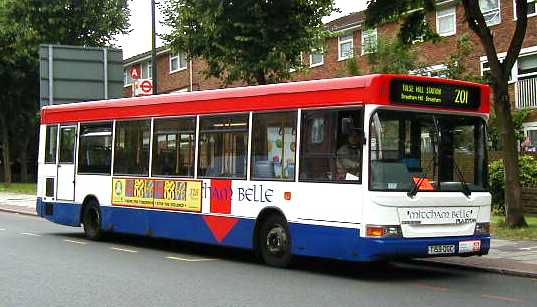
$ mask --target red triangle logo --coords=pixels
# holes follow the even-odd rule
[[[217,241],[222,242],[239,220],[238,218],[227,217],[219,216],[211,216],[207,215],[202,217],[206,223]]]

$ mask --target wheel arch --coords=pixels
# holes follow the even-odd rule
[[[98,199],[95,195],[91,194],[87,194],[89,195],[86,195],[82,203],[82,204],[79,215],[79,225],[82,224],[83,216],[85,208],[88,203],[93,200],[94,201],[100,206],[100,204]]]

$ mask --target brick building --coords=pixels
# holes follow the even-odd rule
[[[374,51],[378,40],[393,38],[399,30],[398,24],[388,24],[376,29],[367,29],[363,28],[364,16],[363,12],[357,12],[327,23],[327,28],[337,35],[325,42],[325,50],[302,54],[303,68],[293,74],[292,81],[342,77],[349,75],[349,59],[354,58],[361,74],[370,73],[366,54]],[[467,32],[474,48],[464,64],[474,75],[484,75],[489,70],[484,51],[478,39],[467,26],[462,5],[455,0],[438,1],[436,12],[428,17],[431,24],[442,37],[441,41],[435,44],[428,42],[415,44],[419,62],[428,66],[421,72],[431,76],[444,77],[448,57],[456,51],[458,39]],[[514,108],[534,108],[524,125],[525,132],[531,141],[533,147],[537,149],[537,0],[528,0],[529,6],[527,32],[520,55],[511,72],[510,93]],[[158,79],[158,93],[165,93],[195,90],[213,89],[222,87],[221,82],[215,78],[205,79],[201,72],[205,69],[205,61],[197,59],[188,62],[183,53],[173,54],[165,46],[157,51]],[[492,31],[500,58],[505,55],[516,24],[516,15],[514,9],[514,0],[486,0],[481,2],[482,11]],[[129,71],[136,66],[143,79],[151,79],[151,66],[150,51],[128,59],[124,61],[125,88],[124,92],[125,96],[132,96],[132,82]]]

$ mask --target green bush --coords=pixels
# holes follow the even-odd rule
[[[502,159],[490,163],[489,167],[490,191],[492,195],[492,205],[495,212],[503,214],[504,212],[504,189],[505,185],[504,178],[504,168]],[[529,155],[521,155],[519,161],[520,176],[521,186],[537,186],[537,160]]]

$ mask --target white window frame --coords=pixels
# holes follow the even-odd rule
[[[147,79],[152,79],[152,61],[151,60],[144,62],[141,66],[141,74],[143,78],[144,73],[144,69],[147,70]]]
[[[187,65],[186,57],[182,56],[185,58],[184,65],[185,66],[181,66],[181,58],[180,56],[182,52],[178,52],[178,53],[171,55],[173,54],[169,54],[169,68],[170,74],[180,71],[185,70],[188,68],[188,63]],[[172,67],[172,62],[173,60],[177,60],[177,69],[173,70]]]
[[[376,52],[378,45],[378,33],[377,28],[374,28],[370,29],[363,29],[361,32],[361,55],[369,54],[372,53]],[[366,50],[365,45],[365,39],[370,37],[374,37],[375,39],[374,46],[373,50]]]
[[[313,49],[310,53],[309,59],[310,57],[310,63],[309,67],[311,68],[320,66],[324,64],[324,53],[322,49],[316,50],[318,49]],[[313,63],[313,54],[315,53],[319,53],[321,57],[321,61],[318,63]]]
[[[444,37],[447,36],[455,35],[457,32],[457,23],[456,10],[456,6],[443,6],[445,7],[437,8],[436,11],[436,31],[439,35]],[[453,18],[453,30],[445,33],[440,33],[440,24],[439,19],[442,18],[448,18],[446,17]]]
[[[130,68],[124,68],[123,73],[124,73],[123,77],[123,81],[124,83],[123,87],[128,87],[132,86],[133,82],[132,83],[132,78],[130,76],[130,70],[132,69],[132,65]],[[127,82],[130,80],[130,83]]]
[[[340,34],[338,37],[338,61],[346,60],[352,58],[354,55],[354,32],[350,32],[352,33]],[[344,44],[349,43],[350,41],[351,47],[350,51],[351,50],[348,55],[344,56],[342,56],[341,51],[341,45]],[[346,36],[350,36],[350,39],[341,40],[341,38]]]
[[[485,18],[486,21],[488,19],[484,16],[487,14],[491,14],[492,15],[491,13],[497,12],[498,16],[498,21],[494,23],[491,23],[487,22],[487,26],[492,26],[500,24],[502,22],[501,9],[501,1],[499,0],[495,0],[497,4],[497,7],[498,8],[487,11],[483,11],[481,10],[482,13]]]
[[[522,124],[523,131],[524,133],[524,137],[527,138],[529,134],[529,131],[537,131],[537,122],[533,121],[535,122],[527,122]]]
[[[515,62],[511,71],[511,78],[508,83],[510,84],[517,82],[519,77],[518,72],[518,59]],[[518,58],[530,55],[537,53],[537,45],[535,46],[529,47],[521,49]],[[483,68],[484,63],[488,62],[487,56],[480,56],[480,65],[481,77],[485,71],[489,71],[491,68]],[[507,53],[503,52],[498,54],[497,55],[501,62],[506,57]],[[534,73],[527,74],[521,75],[522,77],[533,76]]]
[[[514,20],[517,20],[518,17],[516,11],[516,0],[513,0],[513,10]],[[536,12],[531,14],[528,14],[527,16],[528,18],[531,17],[537,16],[537,9],[536,10]],[[536,8],[537,8],[537,4],[537,0],[527,0],[528,3],[532,2],[535,3]]]

